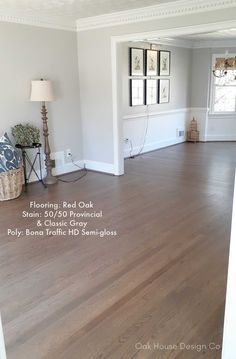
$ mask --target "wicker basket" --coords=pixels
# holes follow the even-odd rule
[[[14,199],[20,196],[21,192],[22,192],[23,176],[23,168],[21,167],[18,169],[16,169],[1,173],[0,174],[0,201],[4,201]]]

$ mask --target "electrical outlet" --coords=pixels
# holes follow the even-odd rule
[[[129,143],[129,139],[127,138],[125,138],[124,141],[125,144],[128,144]]]
[[[72,154],[71,151],[71,149],[67,149],[66,152],[66,158],[70,158]]]

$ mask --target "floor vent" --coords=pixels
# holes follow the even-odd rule
[[[184,137],[185,135],[185,131],[183,130],[178,130],[177,133],[177,137]]]

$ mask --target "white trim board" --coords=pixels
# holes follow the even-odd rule
[[[190,109],[192,108],[178,108],[180,109],[175,109],[163,111],[158,111],[150,112],[152,111],[147,112],[130,114],[123,116],[123,120],[130,120],[134,119],[135,120],[139,118],[143,118],[160,116],[173,114],[180,113],[186,113],[192,110]]]
[[[206,135],[205,140],[206,142],[217,141],[221,142],[226,141],[236,141],[236,134],[228,135],[227,134],[225,135],[217,134],[219,135]]]
[[[77,31],[82,31],[113,26],[135,23],[165,18],[181,16],[224,9],[227,8],[232,8],[236,6],[236,0],[183,0],[179,1],[175,1],[168,3],[161,4],[130,10],[107,14],[98,16],[94,16],[86,18],[82,18],[77,20]]]
[[[158,30],[139,33],[130,33],[122,35],[114,35],[110,38],[118,43],[120,42],[139,41],[142,39],[156,38],[177,37],[185,35],[192,35],[202,33],[219,31],[220,30],[224,30],[232,28],[236,28],[236,20],[225,21],[221,21],[202,24],[184,26],[182,27],[169,27],[165,29]]]
[[[139,154],[142,154],[153,151],[157,150],[171,146],[182,143],[186,142],[185,136],[180,138],[171,138],[166,140],[158,141],[150,143],[145,144],[141,153]],[[136,156],[140,151],[140,147],[142,146],[135,146],[134,148],[133,146],[132,156]],[[125,149],[124,152],[124,158],[130,158],[130,149]]]
[[[57,167],[54,169],[53,170],[54,175],[56,175],[56,176],[72,172],[78,171],[80,168],[77,167],[81,167],[82,170],[84,166],[84,161],[82,160],[80,160],[73,163],[72,162],[68,163],[67,163],[59,167]]]
[[[84,166],[84,162],[85,161],[82,160],[74,162],[74,165],[72,162],[64,164],[65,165],[59,166],[53,169],[53,175],[57,176],[74,172],[78,171],[79,169],[77,166],[81,167],[82,170]],[[38,179],[36,175],[32,172],[29,183],[33,182],[38,181]],[[42,177],[44,178],[46,175],[46,170],[43,166],[45,166],[42,164]],[[37,168],[36,172],[40,178],[40,170],[38,169]]]
[[[235,309],[236,295],[235,279],[236,275],[236,183],[235,181],[234,192],[233,209],[232,220],[231,237],[229,257],[228,272],[227,287],[226,296],[225,317],[224,321],[223,342],[222,355],[222,359],[235,359],[236,355],[235,342],[236,344],[236,313]]]
[[[73,163],[67,163],[61,166],[59,166],[53,169],[53,175],[58,176],[75,172],[81,170],[85,167],[86,169],[103,173],[114,174],[114,165],[112,164],[103,162],[86,160],[80,160]],[[34,173],[33,172],[30,178],[30,183],[33,182],[38,181],[38,179]],[[42,172],[43,177],[46,176],[46,169],[44,168],[43,167]],[[40,177],[39,169],[36,171],[39,177]],[[78,166],[82,168],[80,168],[76,167]]]
[[[5,344],[4,339],[3,330],[1,316],[0,314],[0,359],[7,359],[6,354]]]
[[[159,45],[163,45],[172,47],[183,48],[195,49],[214,48],[231,48],[236,47],[236,39],[224,39],[226,40],[218,39],[199,40],[183,39],[173,37],[173,39],[164,39],[156,40],[148,39],[148,43]]]
[[[130,120],[140,118],[146,118],[147,116],[152,117],[172,114],[181,113],[193,112],[204,113],[208,113],[209,109],[208,108],[194,107],[188,107],[184,108],[180,108],[169,110],[162,111],[144,112],[140,113],[128,114],[123,116],[123,120]]]
[[[187,39],[174,37],[170,39],[161,38],[157,40],[154,36],[153,38],[143,39],[132,41],[128,41],[134,46],[135,42],[152,44],[158,46],[165,46],[181,48],[195,49],[214,48],[236,48],[236,39],[229,39],[221,40],[223,39],[194,40],[189,40]]]
[[[99,172],[111,174],[115,174],[115,169],[113,164],[102,162],[96,161],[84,160],[84,162],[86,169]]]

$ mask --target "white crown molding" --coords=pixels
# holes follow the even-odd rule
[[[214,39],[204,40],[187,40],[177,38],[173,38],[173,40],[174,41],[163,38],[164,39],[156,40],[148,39],[147,41],[128,41],[134,46],[136,42],[141,46],[144,42],[144,44],[148,42],[150,44],[156,45],[156,46],[161,48],[163,46],[182,48],[194,49],[215,48],[236,48],[236,39],[218,39],[212,40]]]
[[[191,14],[211,11],[223,9],[228,8],[236,7],[236,0],[182,0],[163,4],[119,12],[79,19],[77,21],[77,31],[82,31],[94,29],[114,26],[132,23],[136,23],[170,17],[182,16]]]
[[[17,24],[27,25],[40,27],[53,29],[71,31],[76,31],[76,23],[74,23],[66,22],[61,19],[50,18],[30,16],[7,15],[1,12],[0,13],[0,22],[16,23]]]
[[[53,16],[40,16],[32,14],[25,15],[21,13],[13,12],[11,14],[4,11],[0,11],[0,22],[6,22],[55,29],[70,31],[83,31],[92,29],[108,27],[154,20],[164,18],[180,16],[184,16],[192,14],[230,8],[236,8],[236,0],[184,0],[176,1],[176,0],[168,3],[151,6],[130,10],[79,19],[77,21],[69,20],[64,16],[57,17]],[[187,45],[182,47],[188,47]]]
[[[236,46],[236,39],[220,39],[218,40],[208,40],[194,41],[193,44],[193,49],[212,48],[231,48],[229,47],[235,48]]]
[[[194,41],[192,40],[179,39],[179,38],[168,39],[162,38],[164,39],[158,39],[158,40],[154,38],[155,39],[150,38],[145,41],[143,40],[132,42],[134,41],[130,41],[133,45],[136,42],[141,43],[139,44],[146,43],[151,44],[156,46],[157,48],[163,46],[167,46],[181,48],[190,48],[190,49],[194,47]]]

